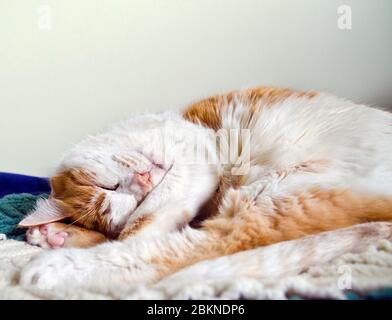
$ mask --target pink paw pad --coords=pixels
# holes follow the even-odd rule
[[[52,248],[59,248],[63,246],[65,241],[65,238],[68,237],[69,234],[67,232],[61,231],[59,232],[53,233],[49,233],[47,237],[47,240],[49,244],[50,244]]]
[[[63,231],[61,231],[55,232],[55,227],[54,229],[52,225],[48,224],[45,224],[47,225],[42,225],[38,227],[39,233],[45,238],[47,243],[53,248],[60,248],[64,245],[66,237],[70,236],[67,232]],[[31,235],[34,231],[34,228],[30,228],[28,231]]]

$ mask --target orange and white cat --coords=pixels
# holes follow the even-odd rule
[[[48,200],[41,200],[34,211],[20,225],[30,227],[27,236],[30,243],[49,248],[62,248],[45,252],[32,260],[21,272],[21,283],[50,289],[65,286],[88,286],[110,282],[152,283],[171,275],[181,283],[192,277],[202,280],[243,275],[276,276],[300,270],[314,263],[327,261],[340,254],[364,248],[372,240],[380,238],[392,239],[392,224],[371,221],[392,221],[392,114],[322,93],[302,92],[273,88],[255,88],[213,97],[194,104],[182,111],[140,115],[116,125],[106,132],[87,138],[66,155],[51,182],[52,192]],[[65,219],[74,224],[59,223]]]

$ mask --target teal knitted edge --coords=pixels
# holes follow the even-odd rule
[[[36,202],[40,199],[49,197],[47,194],[34,195],[25,193],[19,194],[11,194],[0,198],[0,234],[5,234],[9,240],[10,239],[25,241],[25,229],[17,227],[18,223],[31,211],[35,208]]]

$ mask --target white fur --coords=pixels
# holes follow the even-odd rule
[[[123,192],[106,192],[106,201],[110,202],[113,213],[114,222],[123,227],[123,222],[127,219],[129,224],[142,215],[148,214],[152,212],[159,216],[159,212],[171,212],[171,225],[167,228],[172,230],[177,224],[176,216],[186,211],[191,219],[200,206],[213,192],[218,182],[219,166],[209,165],[206,158],[196,164],[193,155],[190,151],[195,138],[199,139],[201,144],[214,160],[215,155],[210,151],[209,134],[207,130],[184,120],[178,113],[172,113],[142,115],[119,124],[102,134],[88,138],[77,145],[64,159],[60,166],[59,171],[71,168],[83,168],[95,173],[99,180],[99,184],[110,186],[130,178],[130,169],[116,162],[113,157],[126,159],[132,166],[132,170],[142,170],[150,165],[137,151],[141,151],[163,165],[168,171],[163,181],[148,195],[148,201],[144,201],[130,217],[130,209],[134,204],[132,196]]]
[[[78,167],[93,171],[101,179],[100,183],[110,185],[127,178],[128,170],[113,160],[113,154],[131,159],[143,166],[133,155],[135,150],[142,150],[146,154],[151,154],[169,170],[166,176],[141,205],[129,216],[129,201],[125,200],[127,195],[107,193],[119,224],[132,225],[135,218],[152,213],[158,218],[140,236],[120,243],[108,243],[88,250],[70,249],[46,253],[36,259],[23,271],[21,279],[24,284],[36,283],[41,286],[51,288],[74,280],[80,285],[91,280],[98,281],[108,278],[132,282],[153,280],[157,268],[147,263],[149,257],[160,256],[166,245],[179,254],[195,247],[204,236],[202,232],[189,229],[168,235],[183,218],[183,211],[190,213],[189,220],[195,214],[200,206],[214,191],[220,175],[233,168],[233,164],[218,164],[214,146],[209,138],[209,130],[186,121],[176,112],[156,115],[141,115],[116,126],[104,133],[87,139],[76,146],[64,159],[59,170]],[[231,105],[222,106],[227,111],[222,119],[222,129],[240,128],[249,130],[251,139],[237,159],[235,163],[250,163],[249,169],[244,178],[245,184],[240,191],[254,199],[260,206],[268,211],[272,197],[315,186],[329,188],[337,186],[352,189],[357,189],[376,194],[391,195],[392,191],[392,114],[324,94],[320,94],[311,99],[304,97],[292,97],[272,107],[260,106],[260,115],[249,121],[249,109],[244,101],[234,99]],[[196,138],[201,139],[204,150],[216,161],[213,165],[204,160],[194,164],[189,147]],[[237,263],[243,268],[242,260],[233,256],[214,261],[220,276],[231,276],[233,268]],[[247,256],[248,270],[260,266],[262,271],[274,269],[276,258],[263,262],[257,258],[253,259],[253,253],[243,253],[236,257]],[[315,161],[315,171],[304,174],[288,173],[294,165]],[[205,274],[207,269],[195,266],[198,273]],[[321,160],[328,165],[316,164]]]

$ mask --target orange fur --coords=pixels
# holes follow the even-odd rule
[[[185,109],[183,114],[184,118],[192,122],[201,124],[212,129],[217,130],[221,127],[220,113],[222,112],[221,107],[224,102],[230,103],[235,99],[246,101],[249,105],[252,113],[256,112],[258,106],[260,105],[269,107],[290,97],[304,97],[313,98],[317,93],[312,91],[308,92],[300,92],[285,88],[258,87],[245,90],[228,92],[228,94],[215,96],[195,103]]]
[[[74,169],[59,173],[51,179],[51,184],[52,192],[51,197],[55,198],[62,208],[62,210],[65,210],[70,213],[71,218],[75,223],[88,229],[104,232],[107,230],[107,221],[102,217],[106,212],[101,212],[103,203],[105,199],[105,194],[96,186],[94,176],[82,170]],[[111,210],[109,208],[105,210]]]
[[[264,212],[251,201],[239,198],[234,193],[231,207],[215,218],[205,222],[204,229],[217,234],[221,237],[230,237],[224,242],[231,243],[235,247],[239,245],[239,249],[229,249],[234,251],[249,249],[255,246],[271,244],[276,242],[294,239],[313,234],[350,226],[355,224],[373,221],[392,221],[392,199],[356,193],[348,190],[328,190],[312,189],[294,195],[271,199],[274,205],[270,212]]]
[[[202,229],[209,235],[204,241],[180,255],[169,248],[159,257],[155,257],[150,261],[159,267],[160,278],[202,260],[210,259],[284,241],[302,238],[306,236],[347,227],[357,224],[372,221],[392,221],[392,199],[356,193],[348,190],[330,190],[312,189],[291,196],[273,199],[274,206],[270,212],[264,212],[251,201],[234,191],[231,195],[231,204],[218,215],[203,222]]]
[[[61,223],[51,223],[51,229],[53,229],[57,232],[64,231],[68,233],[68,237],[66,237],[63,247],[70,247],[85,248],[97,245],[98,244],[107,241],[106,237],[101,233],[73,225]]]
[[[140,230],[152,222],[154,217],[151,215],[144,215],[136,219],[132,225],[128,227],[125,227],[124,229],[120,234],[118,238],[120,240],[122,240],[134,235]]]

